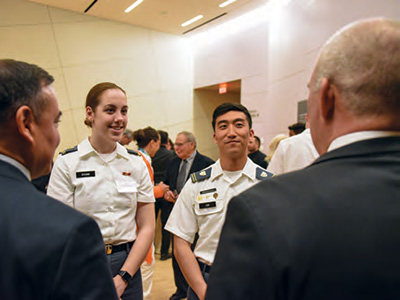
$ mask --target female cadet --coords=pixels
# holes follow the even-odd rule
[[[127,115],[128,109],[127,98],[124,90],[113,83],[104,82],[96,85],[89,91],[86,100],[86,117],[85,124],[91,128],[91,135],[75,147],[61,153],[54,164],[48,188],[49,195],[75,208],[92,217],[97,221],[103,236],[107,256],[114,279],[114,283],[118,294],[122,299],[143,299],[141,274],[139,268],[145,257],[154,238],[155,225],[153,188],[146,165],[138,153],[126,149],[118,143],[127,125],[128,119]],[[96,274],[92,274],[94,277],[87,280],[95,280]]]

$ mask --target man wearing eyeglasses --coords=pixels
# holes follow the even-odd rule
[[[201,154],[196,150],[197,145],[195,136],[192,133],[184,131],[177,134],[174,147],[177,156],[169,161],[164,178],[164,183],[170,186],[170,190],[163,196],[167,201],[171,202],[171,210],[179,194],[190,174],[201,170],[209,166],[215,162],[208,157]],[[177,290],[170,298],[170,300],[178,300],[186,298],[188,285],[184,277],[174,256],[172,256],[174,275],[174,279]]]

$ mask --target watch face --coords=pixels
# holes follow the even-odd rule
[[[123,279],[125,282],[129,283],[129,280],[133,277],[126,271],[122,271],[122,269],[119,273],[119,274]]]

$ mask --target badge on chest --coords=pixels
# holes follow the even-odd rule
[[[217,189],[215,188],[204,190],[199,192],[201,193],[197,196],[197,202],[199,202],[199,207],[200,209],[204,209],[216,207],[216,200],[218,196]]]

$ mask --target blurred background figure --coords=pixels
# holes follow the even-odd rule
[[[173,203],[165,200],[163,196],[159,196],[161,197],[156,197],[155,211],[156,221],[159,212],[161,212],[160,216],[161,226],[161,249],[160,247],[161,260],[165,260],[173,256],[169,252],[171,240],[171,234],[167,231],[164,228],[171,211]],[[164,178],[164,174],[166,170],[168,161],[175,156],[174,151],[167,149],[169,137],[167,132],[160,130],[158,132],[160,136],[161,142],[159,150],[157,151],[152,159],[152,166],[154,170],[154,183],[157,184],[161,182]]]
[[[170,150],[174,151],[175,152],[174,144],[172,140],[169,138],[168,137],[168,142],[166,146],[167,149]]]
[[[133,133],[133,140],[137,141],[138,150],[142,155],[142,157],[147,166],[153,185],[154,183],[154,173],[153,169],[151,165],[152,159],[158,151],[160,147],[161,140],[159,132],[150,126],[143,129],[140,129],[134,132]],[[141,266],[142,277],[143,287],[143,297],[145,300],[149,300],[151,297],[152,280],[154,271],[154,266],[155,262],[154,255],[154,243],[150,249],[144,261]],[[161,181],[153,188],[155,198],[162,197],[169,187]]]
[[[126,129],[123,134],[119,142],[120,144],[124,146],[128,146],[133,140],[133,131],[128,129]]]
[[[201,170],[209,166],[215,162],[212,159],[199,153],[196,149],[197,147],[197,142],[195,137],[192,132],[183,131],[178,134],[175,141],[175,149],[177,156],[171,159],[168,163],[165,175],[164,182],[170,186],[170,190],[164,195],[165,199],[173,204],[176,200],[184,185],[189,177],[190,174]],[[188,284],[181,271],[174,255],[172,261],[174,273],[174,279],[177,290],[170,298],[170,300],[178,300],[186,298],[188,288]]]
[[[316,159],[320,156],[319,155],[313,144],[310,132],[308,120],[308,116],[306,114],[306,129],[301,133],[283,140],[280,142],[268,166],[268,170],[276,175],[285,173],[301,169],[309,165]]]
[[[261,139],[257,136],[253,136],[249,138],[248,149],[248,157],[255,163],[265,169],[267,168],[268,164],[266,160],[266,154],[265,154],[259,150],[261,143]]]
[[[299,134],[305,130],[305,124],[301,122],[297,122],[299,123],[295,123],[289,126],[288,125],[289,132],[289,136],[293,136]]]
[[[269,164],[278,146],[281,141],[288,138],[289,137],[285,134],[278,134],[273,138],[269,144],[269,150],[268,154],[266,158],[267,163]]]

